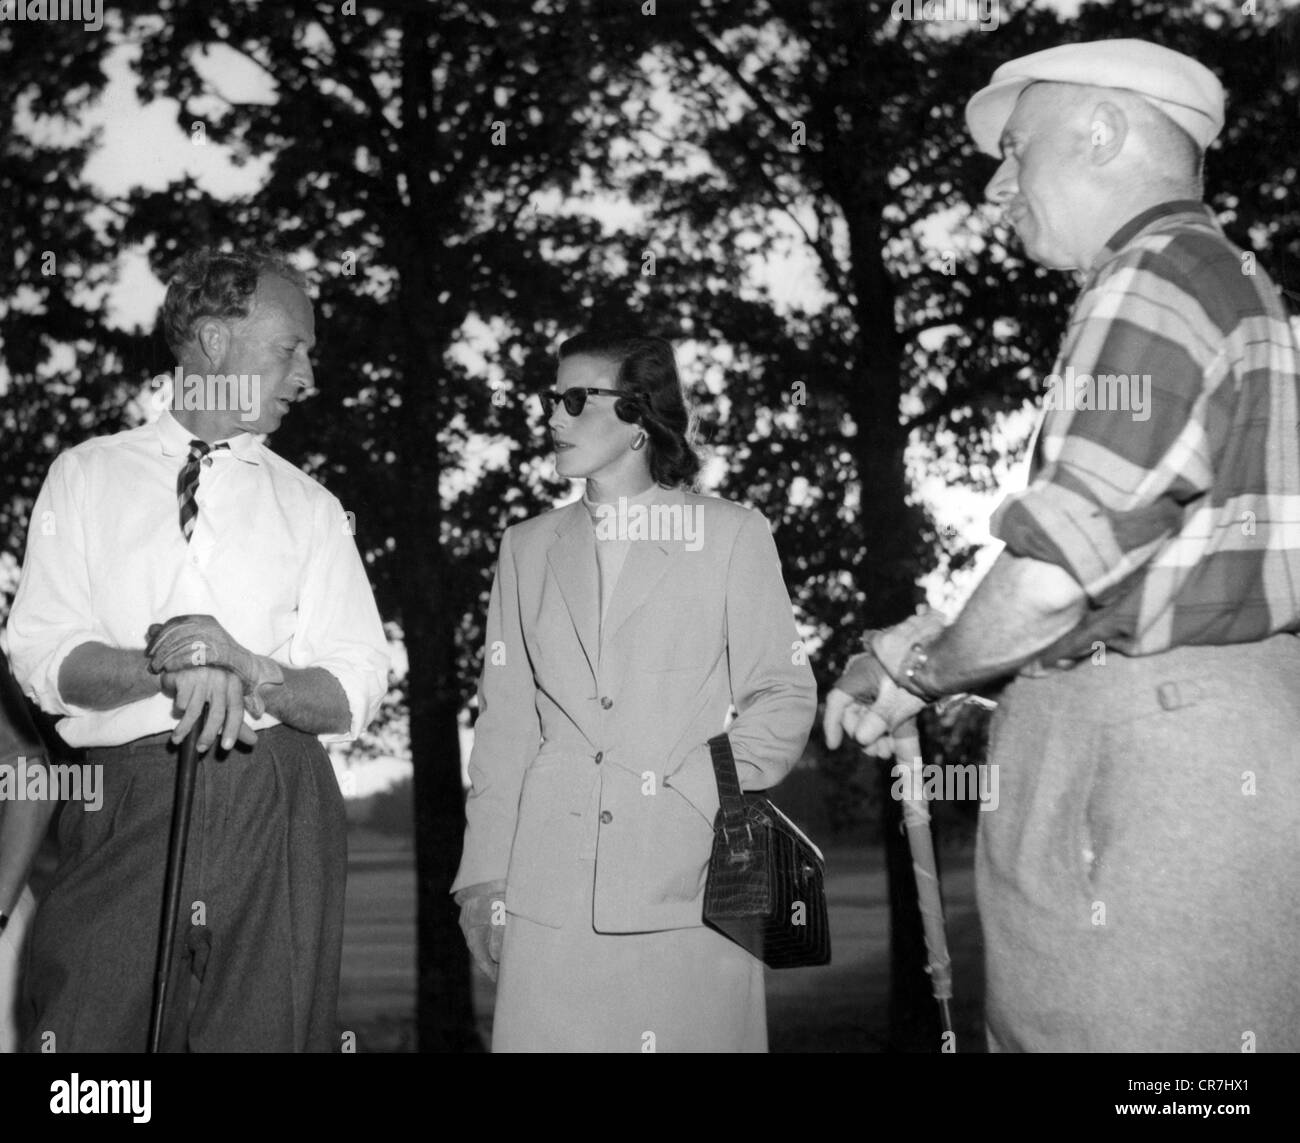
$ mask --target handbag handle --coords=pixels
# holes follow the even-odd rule
[[[719,796],[724,837],[730,845],[730,832],[739,833],[743,827],[752,842],[752,834],[748,821],[734,757],[728,736],[725,732],[710,739],[708,743]]]

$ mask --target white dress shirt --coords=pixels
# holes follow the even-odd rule
[[[72,746],[111,746],[174,729],[173,699],[159,694],[111,710],[95,711],[69,704],[59,691],[59,672],[69,652],[88,641],[124,649],[144,649],[148,626],[184,614],[210,614],[247,650],[294,668],[321,667],[338,679],[350,706],[349,731],[320,736],[324,743],[354,739],[374,717],[387,688],[388,645],[348,518],[337,498],[247,433],[239,433],[202,465],[196,497],[199,513],[188,545],[180,529],[176,480],[189,455],[190,434],[166,411],[156,423],[85,442],[61,454],[51,467],[33,510],[21,578],[7,628],[14,676],[45,711],[65,716],[57,728]],[[275,725],[278,720],[268,715],[251,723],[256,730]]]

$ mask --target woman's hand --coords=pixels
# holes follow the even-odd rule
[[[506,923],[504,882],[491,882],[468,887],[455,895],[461,907],[459,922],[472,958],[481,970],[493,981],[497,979]]]
[[[880,758],[890,757],[894,748],[890,735],[897,730],[901,735],[903,725],[911,722],[926,705],[925,701],[900,688],[886,676],[881,683],[878,695],[870,705],[855,700],[844,692],[832,688],[827,700],[824,727],[828,747],[833,750],[839,746],[845,734],[866,748],[869,755]]]

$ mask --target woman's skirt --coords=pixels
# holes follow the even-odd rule
[[[595,861],[583,861],[563,927],[554,928],[508,914],[498,981],[492,1043],[493,1052],[763,1052],[768,1050],[763,963],[726,938],[703,926],[654,932],[605,934],[592,929]]]

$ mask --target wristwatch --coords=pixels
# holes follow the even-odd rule
[[[920,643],[913,643],[901,666],[902,677],[900,681],[904,689],[930,704],[942,697],[942,693],[933,690],[925,684],[919,674],[928,664],[928,655],[924,646]]]

